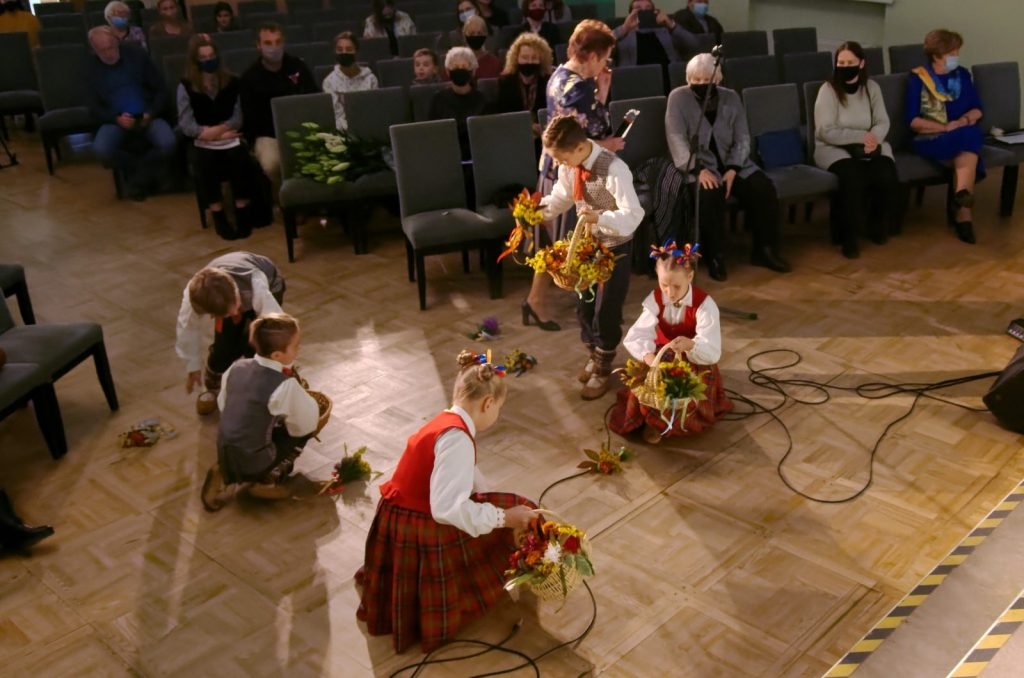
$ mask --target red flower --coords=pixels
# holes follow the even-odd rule
[[[612,465],[606,461],[601,461],[598,468],[599,472],[607,475],[612,473],[613,469]]]
[[[580,546],[580,540],[575,536],[571,536],[566,539],[563,545],[563,549],[568,552],[574,554],[578,553]]]

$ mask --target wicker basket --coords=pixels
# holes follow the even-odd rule
[[[319,410],[319,418],[317,427],[313,435],[317,436],[328,422],[332,411],[333,404],[330,398],[321,392],[311,390],[307,390],[308,394],[316,400]]]
[[[580,293],[587,287],[580,289],[580,277],[577,272],[571,269],[578,247],[583,239],[591,237],[590,228],[582,217],[577,222],[566,254],[566,258],[559,270],[552,270],[548,271],[556,285],[564,290]],[[603,285],[611,276],[611,272],[602,270],[600,275],[595,282]]]
[[[564,601],[572,591],[583,582],[583,575],[576,569],[563,566],[559,570],[550,574],[538,582],[527,582],[526,585],[542,600],[553,601],[557,600]],[[545,513],[559,522],[566,523],[564,519],[553,512],[546,509],[537,508],[533,511],[538,514]],[[589,550],[589,541],[585,536],[581,543],[581,550]],[[559,573],[564,573],[564,587]]]

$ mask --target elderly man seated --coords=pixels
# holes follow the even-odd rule
[[[103,164],[128,176],[127,193],[132,199],[142,200],[155,189],[160,176],[161,159],[174,154],[176,143],[175,135],[168,123],[159,117],[167,103],[166,87],[159,71],[146,52],[136,45],[120,43],[110,27],[101,26],[89,30],[89,41],[96,57],[91,65],[88,88],[92,94],[91,111],[100,125],[94,140],[94,152]]]

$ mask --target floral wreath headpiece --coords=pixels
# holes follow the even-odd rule
[[[507,370],[504,364],[493,364],[491,361],[491,351],[489,350],[485,353],[475,354],[473,357],[475,362],[482,365],[490,365],[492,368],[496,376],[503,377],[507,376]]]
[[[699,243],[692,244],[687,243],[680,249],[674,240],[668,238],[662,246],[651,245],[650,259],[658,259],[665,255],[669,256],[674,260],[676,264],[694,266],[701,257],[699,251]]]

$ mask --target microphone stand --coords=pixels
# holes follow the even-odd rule
[[[699,176],[703,169],[700,157],[700,131],[705,122],[709,103],[711,99],[711,85],[714,85],[715,79],[721,68],[722,51],[720,45],[714,47],[711,52],[715,59],[707,94],[702,103],[699,119],[690,140],[690,161],[687,168],[687,174],[695,176],[693,231],[694,235],[693,242],[700,243],[700,196],[701,186]],[[748,320],[755,320],[759,318],[756,313],[719,306],[720,313]]]

